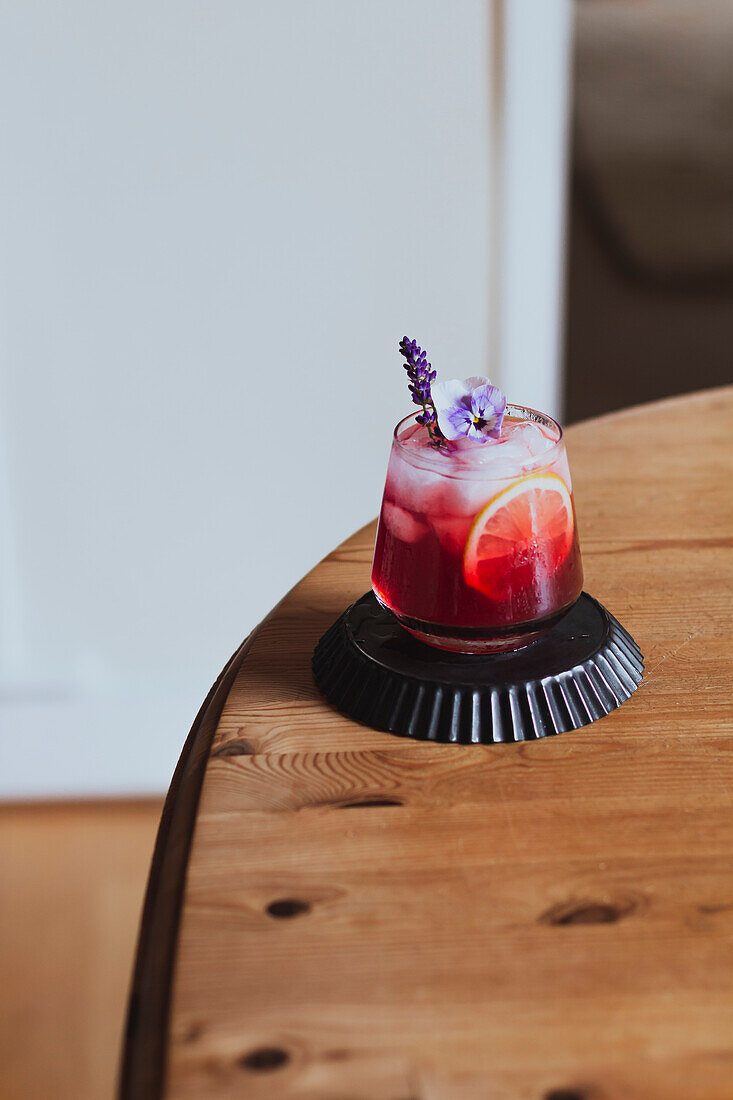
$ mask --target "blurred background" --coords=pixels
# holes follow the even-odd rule
[[[270,3],[11,1],[0,9],[0,163],[0,772],[0,863],[5,899],[0,911],[0,1097],[109,1097],[140,905],[160,807],[191,720],[229,654],[287,589],[337,543],[377,513],[392,426],[409,407],[396,345],[403,334],[418,338],[443,376],[487,373],[516,399],[573,420],[733,379],[729,352],[733,330],[733,8],[727,0],[425,0],[274,0]]]

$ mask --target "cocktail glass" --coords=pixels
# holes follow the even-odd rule
[[[413,414],[400,422],[395,429],[377,535],[371,584],[378,601],[395,615],[402,626],[419,639],[438,648],[465,653],[488,654],[516,650],[535,641],[568,611],[581,594],[583,579],[569,469],[560,426],[549,416],[521,406],[508,404],[500,439],[478,444],[464,440],[436,447]]]

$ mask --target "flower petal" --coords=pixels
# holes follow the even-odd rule
[[[446,438],[452,441],[465,437],[473,423],[470,411],[465,405],[457,405],[441,412],[439,419],[439,426]]]
[[[482,429],[480,429],[471,421],[465,437],[474,442],[482,443],[486,441],[486,435]]]
[[[471,420],[470,403],[470,392],[465,383],[456,379],[437,383],[432,386],[432,397],[437,413],[438,427],[447,440],[454,440],[465,436],[469,424]]]
[[[466,397],[470,394],[471,390],[466,383],[456,379],[435,383],[432,387],[432,395],[436,410],[440,413],[442,409],[446,409],[459,403],[461,399]]]
[[[500,432],[506,405],[506,397],[499,388],[490,384],[485,384],[473,391],[471,398],[471,405],[474,415],[486,422],[481,428],[485,434]]]

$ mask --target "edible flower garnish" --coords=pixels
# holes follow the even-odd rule
[[[416,343],[405,336],[399,343],[400,354],[406,359],[404,366],[410,380],[408,386],[414,403],[422,407],[423,412],[416,417],[417,422],[426,427],[433,443],[437,445],[441,443],[443,436],[437,424],[437,415],[431,393],[431,387],[437,373],[431,369],[431,364],[427,362],[427,355]]]
[[[462,381],[454,380],[438,383],[432,388],[432,399],[440,431],[445,439],[453,441],[464,438],[477,442],[483,442],[500,437],[506,406],[506,397],[500,388],[494,385],[486,377],[476,376]]]
[[[484,376],[475,376],[462,381],[455,379],[435,384],[436,373],[428,362],[426,354],[415,341],[404,337],[399,344],[400,353],[404,358],[413,402],[421,406],[423,411],[415,419],[427,429],[434,446],[445,448],[445,442],[466,439],[481,443],[500,437],[507,402],[503,391]]]

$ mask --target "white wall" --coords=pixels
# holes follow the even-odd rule
[[[409,407],[395,344],[405,332],[425,343],[440,371],[463,376],[486,370],[489,341],[489,13],[485,0],[270,0],[266,3],[192,0],[13,0],[0,13],[0,152],[3,186],[0,208],[0,631],[0,794],[165,790],[192,717],[222,664],[241,639],[308,567],[377,511],[392,425]]]
[[[501,101],[500,159],[497,166],[500,219],[496,246],[498,318],[498,357],[505,385],[514,400],[562,417],[562,382],[560,366],[568,135],[573,7],[571,0],[503,0],[503,75],[497,94]]]

